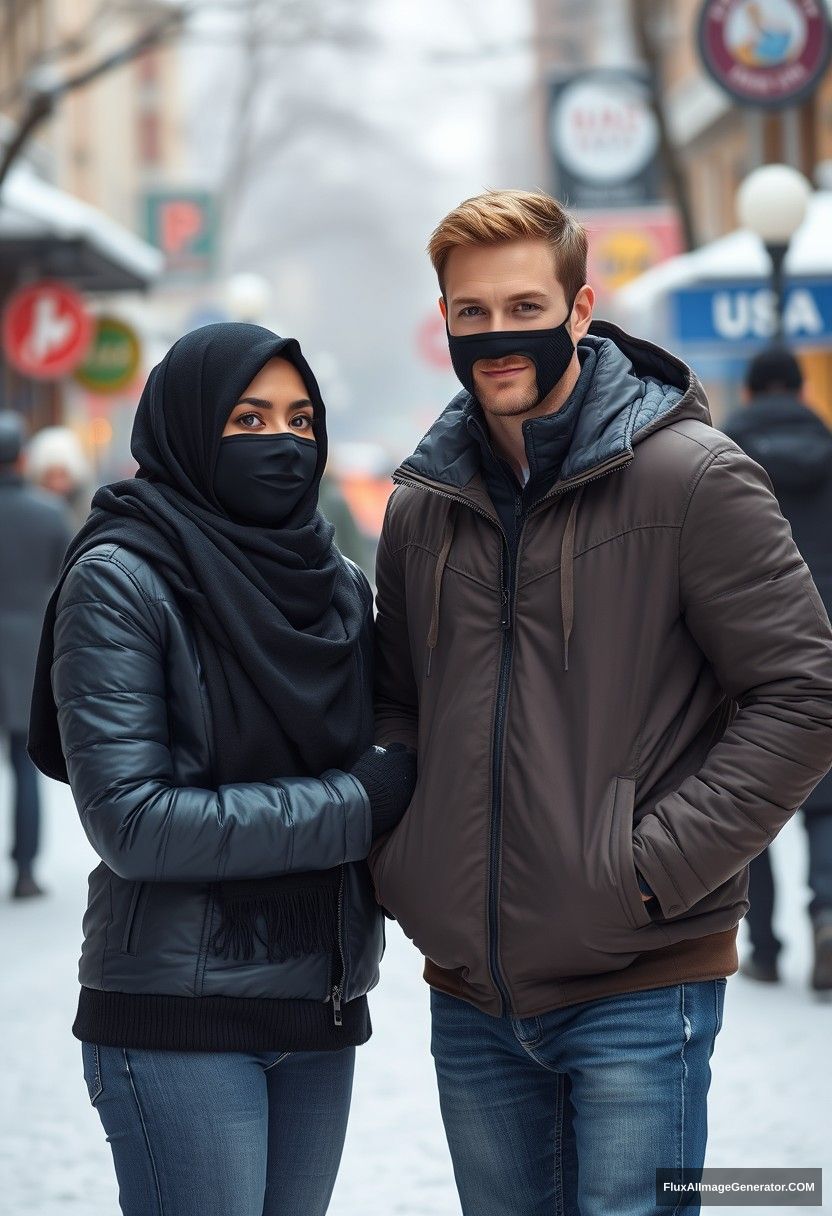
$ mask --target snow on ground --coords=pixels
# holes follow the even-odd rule
[[[70,1034],[77,992],[77,962],[88,872],[96,865],[65,788],[49,784],[44,821],[44,850],[39,872],[50,898],[20,905],[7,899],[12,867],[0,871],[0,932],[4,999],[0,1003],[0,1194],[0,1209],[11,1216],[118,1216],[117,1192],[109,1149],[95,1111],[89,1105],[81,1071],[80,1045]],[[805,916],[805,840],[799,817],[779,837],[773,854],[781,885],[777,927],[790,944],[784,959],[785,982],[778,990],[763,989],[736,976],[728,982],[724,1024],[712,1061],[709,1165],[825,1166],[827,1188],[832,1188],[832,1106],[830,1102],[832,1006],[814,1000],[805,987],[810,958],[809,926]],[[330,1216],[459,1216],[440,1118],[429,1046],[428,990],[421,979],[421,961],[395,926],[388,926],[388,949],[381,986],[371,997],[375,1035],[359,1053],[352,1119]],[[0,808],[7,805],[6,783],[0,780]],[[741,1208],[750,1214],[770,1212],[772,1208]]]

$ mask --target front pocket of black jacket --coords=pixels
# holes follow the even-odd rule
[[[148,882],[135,882],[133,888],[122,937],[121,949],[122,953],[134,955],[138,953],[141,931],[141,926],[148,895],[149,887]]]
[[[620,901],[628,921],[636,930],[653,923],[640,891],[635,866],[632,843],[633,833],[633,816],[635,800],[635,778],[620,776],[616,778],[613,810],[612,833],[614,844],[615,880]]]

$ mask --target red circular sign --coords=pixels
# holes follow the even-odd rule
[[[739,102],[752,106],[777,108],[793,105],[812,93],[828,65],[832,43],[832,30],[825,0],[705,0],[699,20],[699,47],[704,66],[720,86]]]
[[[81,363],[91,343],[94,326],[82,296],[72,288],[58,281],[44,280],[17,291],[10,299],[3,314],[2,329],[4,351],[11,365],[26,376],[37,379],[54,379],[66,375]]]
[[[446,327],[444,319],[438,314],[432,314],[419,325],[417,330],[416,341],[418,351],[423,360],[432,367],[442,371],[451,370],[452,366],[448,348]]]

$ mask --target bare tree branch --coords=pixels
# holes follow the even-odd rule
[[[53,110],[58,102],[68,93],[84,87],[105,74],[134,60],[144,52],[159,45],[180,29],[185,13],[185,9],[176,9],[120,48],[106,55],[102,59],[52,87],[35,92],[15,134],[5,149],[0,164],[0,191],[11,167],[37,127]]]
[[[657,124],[659,135],[659,154],[674,201],[678,209],[686,250],[696,249],[698,243],[691,199],[686,175],[677,150],[670,137],[666,114],[661,94],[662,80],[662,59],[655,33],[656,6],[653,0],[631,0],[631,11],[635,41],[643,60],[647,66],[650,78],[650,102]]]

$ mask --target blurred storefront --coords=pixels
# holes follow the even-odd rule
[[[163,257],[159,252],[95,208],[40,179],[29,166],[21,166],[11,171],[0,197],[0,308],[7,309],[26,286],[47,282],[73,289],[89,301],[90,316],[94,322],[94,298],[106,294],[147,289],[162,271]],[[62,420],[67,403],[68,375],[80,364],[92,340],[91,332],[74,362],[64,370],[59,363],[51,366],[47,356],[28,366],[15,359],[10,337],[4,330],[4,347],[0,361],[0,384],[5,408],[17,409],[26,416],[31,431]],[[41,315],[40,326],[42,353],[56,352],[62,340],[60,311],[52,311],[51,333],[44,330],[50,323],[50,314]],[[38,319],[32,315],[29,325],[34,326]],[[50,308],[47,295],[44,306]]]
[[[693,365],[708,389],[716,421],[736,403],[737,388],[750,357],[772,337],[774,321],[769,259],[758,237],[739,228],[692,252],[667,261],[628,284],[616,296],[613,315],[626,326],[675,351]],[[807,399],[832,424],[832,191],[818,191],[811,199],[806,220],[792,240],[785,263],[784,339],[797,350],[804,371]]]
[[[32,329],[40,361],[26,363],[13,348],[0,351],[0,389],[3,405],[22,411],[32,432],[50,424],[66,423],[79,435],[95,477],[129,459],[125,423],[133,411],[149,360],[157,356],[155,297],[149,295],[164,273],[165,256],[141,236],[146,194],[181,179],[183,163],[176,39],[145,47],[79,89],[63,93],[15,161],[0,189],[0,313],[28,287],[42,284],[28,315],[24,299],[15,322],[18,330]],[[0,55],[0,149],[14,139],[35,96],[106,60],[171,13],[171,7],[157,0],[138,6],[101,5],[95,0],[62,5],[45,0],[11,0],[4,10],[4,37]],[[73,292],[90,319],[87,348],[67,351],[67,367],[60,370],[60,346],[71,326]],[[129,352],[135,366],[121,380],[116,373]]]

